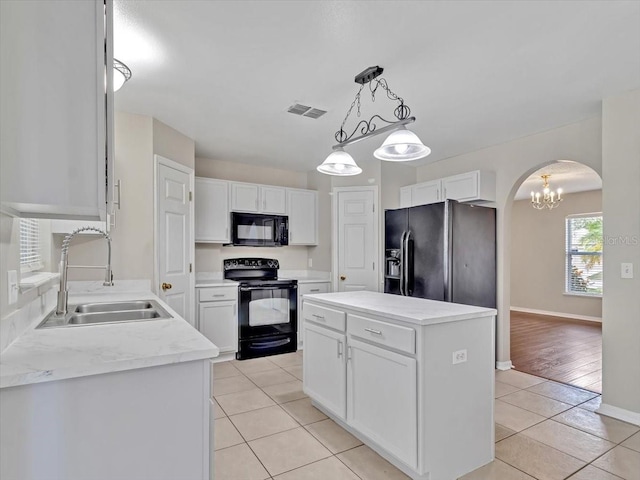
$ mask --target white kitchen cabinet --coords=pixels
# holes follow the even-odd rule
[[[197,177],[195,180],[195,195],[194,199],[195,219],[195,242],[204,243],[230,243],[229,185],[228,181]]]
[[[259,212],[259,186],[255,184],[240,183],[236,182],[231,182],[231,210],[233,211],[257,213]]]
[[[286,207],[287,203],[287,189],[281,187],[267,186],[260,186],[261,208],[260,212],[266,214],[286,215],[287,211]]]
[[[417,184],[412,186],[411,191],[411,198],[412,206],[428,204],[434,203],[442,201],[441,191],[442,187],[440,179],[433,181]]]
[[[237,352],[238,345],[237,295],[237,287],[225,286],[223,287],[198,287],[198,330],[219,348],[221,355],[218,359],[223,360],[231,355],[223,355]]]
[[[495,174],[492,172],[472,171],[463,174],[447,177],[442,179],[443,199],[454,199],[462,202],[479,200],[486,201],[495,201]]]
[[[304,295],[309,294],[327,293],[330,292],[330,281],[317,281],[319,282],[307,283],[298,283],[297,312],[298,310],[298,349],[303,345],[304,335],[304,317],[303,313],[304,301]]]
[[[317,245],[318,215],[317,191],[297,189],[287,189],[287,199],[289,223],[289,245]]]
[[[413,206],[412,199],[412,186],[405,186],[407,187],[402,187],[400,190],[400,208],[405,208]]]
[[[0,2],[0,54],[2,61],[0,72],[0,103],[2,107],[0,115],[1,209],[8,214],[26,217],[104,220],[112,197],[111,193],[113,161],[112,22],[112,0],[74,1],[38,1]]]
[[[321,402],[324,407],[340,419],[346,419],[346,372],[345,368],[346,342],[345,334],[314,324],[312,318],[305,322],[304,339],[305,349],[304,354],[305,358],[303,370],[304,388],[306,393]]]
[[[281,187],[235,182],[231,182],[231,211],[271,214],[286,215],[286,188]]]
[[[4,480],[31,480],[54,479],[76,480],[141,479],[167,480],[184,479],[210,480],[213,474],[213,424],[210,420],[211,411],[209,407],[211,369],[210,360],[206,359],[74,378],[0,389],[0,446],[2,450],[0,477]]]
[[[412,358],[357,340],[350,336],[348,340],[347,361],[347,422],[352,426],[411,467],[417,468],[417,393],[416,360]]]

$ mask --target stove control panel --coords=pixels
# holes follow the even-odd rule
[[[238,258],[234,259],[227,259],[223,260],[223,271],[236,270],[263,269],[279,269],[279,263],[277,259],[255,258]]]

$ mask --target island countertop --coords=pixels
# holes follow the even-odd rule
[[[445,302],[367,291],[354,291],[304,295],[304,299],[323,305],[344,308],[366,314],[381,315],[387,318],[419,325],[426,325],[465,320],[477,317],[481,315],[494,316],[498,313],[495,309]]]
[[[69,304],[94,302],[154,299],[174,318],[98,325],[41,329],[34,328],[38,321],[6,348],[0,356],[0,388],[58,380],[204,359],[218,356],[219,349],[190,325],[164,302],[149,291],[134,292],[70,294]]]

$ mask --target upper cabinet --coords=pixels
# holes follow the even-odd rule
[[[16,216],[94,220],[104,219],[108,210],[107,199],[111,199],[110,190],[113,148],[112,35],[112,0],[101,0],[56,2],[38,0],[18,2],[0,2],[0,86],[1,119],[0,123],[1,195],[2,211]]]
[[[230,237],[229,192],[229,182],[215,179],[197,177],[195,180],[195,195],[194,199],[195,221],[195,241],[205,243],[230,243]]]
[[[318,228],[317,223],[317,192],[308,190],[296,189],[287,189],[287,197],[289,224],[289,245],[317,245],[317,232]]]
[[[465,202],[495,202],[495,173],[486,171],[472,171],[423,183],[408,186],[400,188],[400,207],[408,207],[439,202],[449,199]]]
[[[267,186],[252,184],[235,182],[231,182],[231,211],[286,215],[286,191],[285,187]]]

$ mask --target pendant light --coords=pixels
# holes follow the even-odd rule
[[[362,171],[356,164],[353,158],[344,151],[343,147],[382,133],[392,132],[380,147],[374,152],[374,156],[380,160],[399,162],[416,160],[425,157],[431,153],[430,148],[424,145],[414,133],[407,129],[406,125],[415,121],[415,117],[410,116],[411,111],[402,98],[395,94],[388,86],[387,81],[383,78],[377,79],[383,72],[383,68],[375,65],[363,71],[355,77],[355,81],[360,87],[339,129],[334,136],[338,143],[333,146],[334,152],[317,168],[320,172],[332,175],[356,175]],[[361,120],[355,127],[351,134],[347,134],[344,127],[354,107],[357,106],[357,116],[360,118],[361,92],[367,84],[371,94],[372,103],[374,102],[376,93],[380,87],[389,99],[399,103],[394,110],[395,121],[389,121],[378,115],[374,115],[368,120]],[[378,123],[387,124],[379,127]]]
[[[124,84],[127,81],[131,78],[132,74],[131,70],[125,64],[114,58],[113,85],[113,91],[115,92],[119,90]]]
[[[317,167],[317,170],[322,173],[339,176],[350,176],[360,174],[362,170],[355,162],[353,158],[346,152],[342,148],[338,148],[329,155],[322,164]]]

